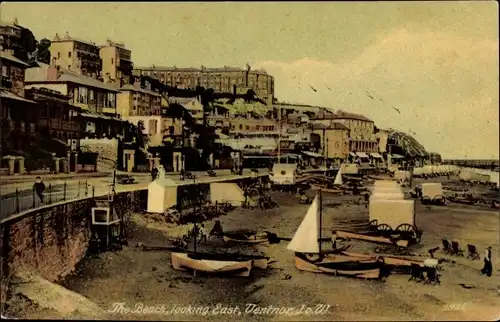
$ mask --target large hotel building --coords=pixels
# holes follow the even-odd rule
[[[274,78],[265,71],[261,70],[252,70],[248,64],[246,69],[229,67],[217,68],[207,68],[203,66],[199,69],[195,68],[159,67],[154,66],[146,68],[140,68],[134,69],[133,74],[136,76],[148,76],[159,79],[165,85],[186,89],[195,89],[199,86],[206,88],[211,88],[217,93],[228,93],[245,94],[249,89],[253,90],[258,97],[263,100],[269,105],[273,103],[274,93]]]

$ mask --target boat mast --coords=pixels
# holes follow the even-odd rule
[[[194,233],[194,249],[193,247],[195,254],[197,250],[197,234],[198,234],[196,222],[196,200],[195,198],[193,205],[193,209],[194,225],[193,229]]]
[[[319,246],[319,252],[321,255],[321,248],[322,230],[322,191],[320,188],[319,193],[319,238],[318,242]]]
[[[280,149],[281,141],[281,120],[282,108],[281,103],[279,108],[278,125],[278,131],[279,129],[278,138],[278,164],[280,164],[281,158],[281,147]]]

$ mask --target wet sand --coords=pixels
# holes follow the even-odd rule
[[[485,246],[493,246],[493,277],[480,276],[482,260],[470,261],[463,257],[448,257],[438,251],[435,257],[446,257],[457,262],[444,263],[440,285],[432,286],[408,281],[409,275],[391,275],[384,281],[367,281],[298,271],[293,265],[293,254],[286,250],[286,240],[276,245],[255,247],[254,253],[262,252],[276,260],[266,272],[253,269],[251,278],[194,276],[186,272],[175,271],[171,268],[170,253],[165,251],[145,252],[133,245],[140,242],[146,245],[157,246],[168,244],[168,230],[162,224],[146,222],[143,215],[136,214],[130,235],[129,246],[120,251],[90,256],[82,262],[77,273],[63,281],[62,285],[87,297],[106,310],[116,309],[115,303],[125,303],[120,307],[134,309],[135,305],[165,307],[165,311],[149,314],[110,312],[109,318],[134,320],[265,320],[498,320],[499,285],[500,285],[498,252],[499,218],[498,213],[476,207],[423,206],[417,201],[417,225],[424,230],[422,245],[409,249],[414,253],[427,255],[427,249],[441,245],[441,237],[459,241],[465,252],[467,243],[475,244],[482,257]],[[226,231],[245,228],[271,231],[282,237],[291,237],[306,213],[308,206],[301,204],[296,196],[281,192],[273,192],[272,197],[280,204],[280,208],[266,211],[237,209],[225,216],[218,218]],[[325,203],[336,204],[325,207],[323,229],[325,235],[333,229],[355,229],[368,222],[368,211],[361,196],[336,196],[324,194]],[[265,312],[261,314],[245,313],[246,304],[254,304],[258,307],[291,307],[298,311],[303,306],[318,309],[317,314],[295,316]],[[172,307],[206,307],[208,311],[169,314]],[[357,243],[352,250],[371,252],[376,245]],[[206,231],[210,231],[213,222],[205,222]],[[459,283],[475,286],[465,290]],[[243,252],[252,253],[252,249],[239,248]],[[227,314],[211,314],[220,305],[218,312]],[[327,310],[316,305],[330,305]],[[240,311],[230,312],[229,308],[236,309]]]

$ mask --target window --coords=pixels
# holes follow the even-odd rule
[[[115,101],[116,97],[114,93],[109,93],[108,95],[109,103],[108,103],[110,108],[116,108]]]
[[[94,102],[94,90],[90,89],[89,92],[89,104],[93,104]]]
[[[247,131],[250,130],[250,126],[248,125],[246,125],[246,129]]]
[[[111,65],[115,64],[114,63],[114,59],[112,57],[111,59]]]
[[[260,129],[260,125],[257,125],[256,128],[257,131],[261,130]]]
[[[241,130],[243,129],[243,125],[241,123],[239,126],[240,131]]]
[[[80,103],[87,104],[88,102],[88,89],[85,87],[80,87]]]
[[[72,53],[70,52],[68,52],[68,58],[71,58]]]
[[[60,55],[61,56],[59,51],[57,54],[57,58],[60,59]]]
[[[2,68],[2,76],[5,77],[9,77],[10,75],[10,70],[8,66],[3,65]]]
[[[102,92],[96,92],[97,106],[97,108],[102,108],[103,106],[104,99],[103,95],[104,96]]]

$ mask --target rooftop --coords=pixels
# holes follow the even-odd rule
[[[63,68],[59,68],[60,74],[56,80],[48,80],[46,77],[47,73],[26,73],[25,83],[72,83],[86,86],[96,88],[104,89],[109,91],[118,92],[119,90],[116,85],[112,84],[105,83],[91,77],[85,76]],[[43,66],[38,68],[44,69],[53,68],[57,68],[43,64]]]
[[[64,42],[73,41],[83,43],[91,46],[98,47],[95,43],[90,41],[84,40],[69,36],[69,35],[67,32],[64,37],[60,37],[56,32],[56,34],[54,38],[51,42]]]
[[[161,96],[159,93],[143,88],[129,84],[128,84],[126,85],[125,85],[118,90],[123,91],[133,91],[151,95],[159,97]]]
[[[335,122],[329,125],[319,124],[311,124],[312,129],[316,130],[320,129],[331,130],[349,130],[349,128],[344,125],[340,123]]]
[[[372,120],[360,114],[356,114],[339,110],[335,113],[331,113],[323,115],[318,115],[312,118],[314,120],[337,119],[348,119],[364,121],[369,122],[373,122]]]
[[[216,67],[214,68],[201,66],[201,68],[189,67],[182,67],[172,66],[174,67],[166,66],[168,67],[162,66],[153,66],[147,67],[139,67],[135,70],[154,71],[168,71],[191,72],[240,72],[245,70],[244,68],[224,66],[225,67]],[[268,74],[265,70],[259,69],[253,69],[249,72],[256,72],[264,74]]]
[[[12,23],[0,21],[0,26],[5,27],[9,27],[15,29],[21,30],[21,28],[14,23]]]
[[[32,103],[35,104],[35,102],[31,100],[27,99],[9,91],[2,89],[0,89],[0,97],[10,99],[19,101]]]
[[[29,65],[25,62],[4,51],[1,51],[0,53],[0,57],[3,59],[9,60],[9,61],[22,65],[26,67],[29,67]]]

